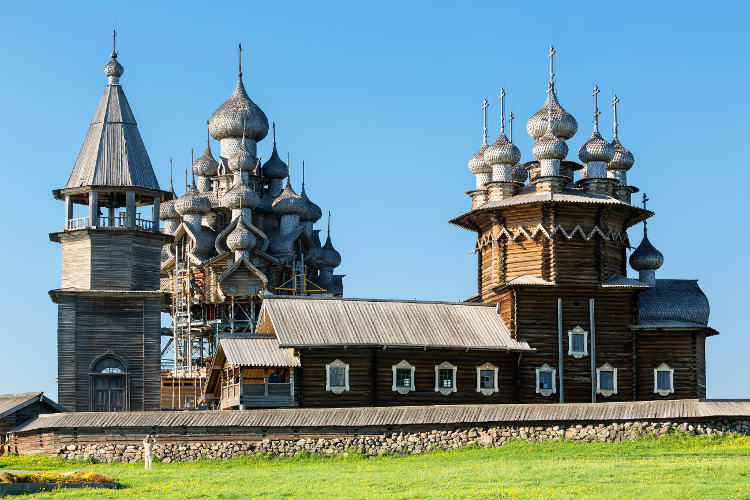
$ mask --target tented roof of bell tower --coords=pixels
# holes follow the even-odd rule
[[[119,81],[119,76],[114,78],[106,71],[116,60],[116,53],[112,52],[112,59],[105,69],[109,80],[102,95],[70,177],[65,188],[94,185],[109,186],[135,186],[159,190],[159,185],[147,152],[138,129],[136,121]]]

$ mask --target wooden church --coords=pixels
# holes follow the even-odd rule
[[[568,145],[578,128],[575,118],[561,107],[555,91],[552,49],[546,103],[527,122],[526,130],[535,141],[532,160],[524,162],[512,138],[512,115],[505,136],[504,95],[501,91],[500,135],[489,145],[485,102],[484,142],[468,163],[477,183],[471,192],[471,209],[450,222],[476,234],[477,294],[459,303],[343,298],[342,276],[334,274],[342,259],[329,238],[322,245],[315,225],[323,211],[307,197],[304,184],[298,196],[289,181],[289,166],[278,155],[275,134],[271,155],[265,163],[257,156],[257,145],[268,133],[268,119],[243,88],[241,65],[235,93],[211,115],[206,152],[192,164],[192,179],[183,196],[160,189],[119,80],[123,71],[114,51],[105,69],[108,83],[67,186],[53,193],[67,204],[64,230],[50,236],[63,245],[62,288],[49,292],[58,305],[58,364],[61,406],[78,411],[117,411],[196,407],[239,409],[269,407],[339,407],[446,404],[627,401],[705,397],[705,339],[717,332],[708,326],[709,304],[695,280],[655,279],[664,258],[647,239],[646,220],[654,214],[630,199],[639,190],[626,180],[635,158],[619,141],[615,96],[613,140],[605,141],[598,129],[597,87],[594,91],[594,130],[578,151],[579,162],[567,159]],[[644,235],[628,261],[639,277],[627,278],[629,240],[627,230],[642,222]],[[221,142],[218,160],[211,155],[211,137]],[[172,325],[161,329],[160,312],[170,313]]]

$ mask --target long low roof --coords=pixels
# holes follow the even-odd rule
[[[483,304],[362,299],[275,296],[264,298],[260,318],[268,317],[281,347],[386,346],[422,347],[527,351],[532,350],[527,343],[513,339],[494,305]]]
[[[403,426],[426,426],[438,424],[480,424],[527,422],[603,422],[657,419],[691,419],[725,417],[750,417],[750,400],[694,400],[593,403],[538,404],[497,404],[332,408],[303,408],[232,411],[223,410],[203,411],[111,412],[86,412],[43,415],[17,428],[14,432],[30,432],[60,429],[89,429],[100,432],[110,432],[114,429],[179,428],[181,432],[186,428],[195,427],[205,433],[205,428],[234,428],[234,432],[257,433],[259,429],[290,427],[298,429],[321,427],[385,428]]]

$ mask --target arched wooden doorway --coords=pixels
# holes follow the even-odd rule
[[[108,353],[98,358],[92,365],[90,372],[90,385],[91,389],[90,402],[91,411],[103,412],[122,411],[128,411],[128,374],[127,365],[123,359],[111,353]]]

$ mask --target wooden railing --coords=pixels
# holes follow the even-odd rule
[[[221,394],[221,401],[220,405],[222,409],[243,405],[250,406],[290,406],[294,404],[294,396],[293,383],[229,383],[222,385]]]
[[[113,217],[99,216],[93,225],[89,217],[85,217],[68,220],[65,229],[70,230],[82,229],[91,227],[95,227],[99,229],[124,228],[128,227],[126,213],[122,213]],[[139,229],[145,231],[154,232],[154,222],[137,215],[135,221],[134,229]]]

